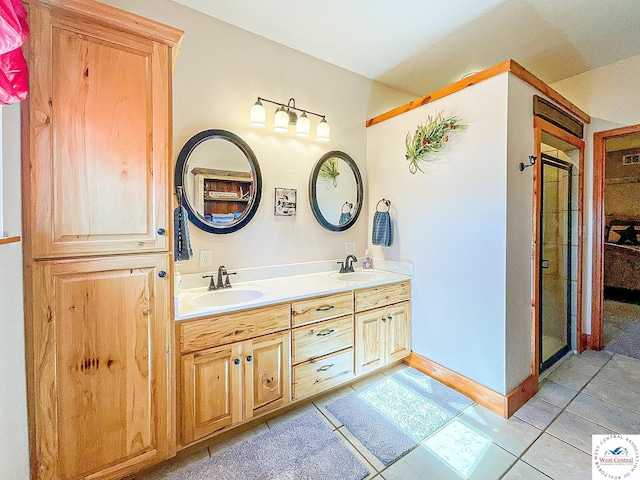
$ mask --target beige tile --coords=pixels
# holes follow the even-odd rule
[[[583,480],[591,478],[591,456],[572,446],[546,433],[544,433],[522,457],[524,461],[543,473],[554,479],[561,480]]]
[[[552,372],[547,378],[552,381],[566,386],[575,390],[579,390],[587,384],[592,377],[591,375],[587,375],[565,367],[562,365]]]
[[[596,424],[586,419],[569,412],[565,411],[547,428],[546,433],[550,434],[559,439],[583,451],[588,454],[591,454],[592,443],[590,438],[594,434],[611,434],[616,433],[605,427]]]
[[[461,480],[465,478],[433,453],[427,447],[420,445],[385,469],[382,474],[386,480],[413,480],[430,478],[440,480]]]
[[[494,443],[516,456],[520,455],[541,435],[542,431],[514,416],[508,419],[502,417],[479,405],[475,405],[465,412],[463,416],[459,417],[460,421],[476,430],[480,432]]]
[[[540,472],[526,463],[520,460],[521,461],[516,462],[512,467],[502,479],[503,480],[549,480],[549,477]]]
[[[567,368],[575,371],[592,377],[599,371],[601,367],[596,364],[589,361],[577,355],[571,355],[563,364],[561,368]]]
[[[599,351],[591,350],[585,350],[578,356],[581,358],[588,361],[596,364],[601,367],[607,363],[611,358],[612,354],[604,350]]]
[[[387,376],[393,376],[393,375],[402,371],[408,368],[410,368],[407,364],[401,363],[394,365],[394,366],[383,371],[382,373]]]
[[[583,392],[604,401],[634,412],[640,414],[640,394],[636,391],[630,390],[621,386],[610,383],[599,377],[595,377],[584,388]]]
[[[580,393],[566,408],[566,410],[619,433],[636,434],[640,431],[640,415],[608,403],[584,393]]]
[[[333,424],[334,428],[342,427],[342,422],[333,415],[326,407],[330,403],[334,401],[349,395],[356,392],[350,387],[346,387],[331,394],[324,396],[313,402],[320,412]]]
[[[269,428],[273,428],[284,423],[289,420],[298,416],[313,412],[317,414],[332,430],[335,429],[334,425],[319,411],[313,403],[311,403],[274,418],[268,421],[267,424]]]
[[[563,409],[578,393],[578,391],[557,383],[545,379],[540,385],[539,390],[534,397],[545,401]]]
[[[528,401],[528,402],[515,412],[514,416],[540,429],[546,428],[558,415],[562,410],[558,407],[538,398],[534,397]]]
[[[371,465],[379,472],[384,471],[385,465],[371,452],[345,427],[341,427],[336,431],[342,434],[348,441],[367,461]]]
[[[379,382],[387,379],[388,377],[382,373],[378,373],[364,379],[351,385],[351,389],[352,388],[357,391],[361,391],[366,389],[374,385]]]
[[[251,429],[234,436],[224,441],[210,446],[209,449],[209,454],[213,456],[222,452],[236,445],[241,442],[249,439],[264,433],[268,431],[269,429],[266,423],[262,423]]]

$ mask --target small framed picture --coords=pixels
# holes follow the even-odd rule
[[[288,188],[275,188],[275,198],[274,215],[279,216],[296,216],[297,190]]]

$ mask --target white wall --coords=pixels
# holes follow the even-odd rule
[[[366,204],[361,216],[351,229],[338,233],[325,230],[315,219],[309,206],[308,189],[309,176],[316,161],[329,150],[343,150],[357,162],[366,183],[367,175],[365,122],[370,113],[385,108],[373,99],[390,93],[388,107],[414,98],[376,85],[372,81],[167,0],[109,0],[104,2],[182,29],[186,31],[174,79],[174,160],[183,144],[194,134],[204,129],[219,128],[232,131],[245,140],[255,152],[263,173],[263,195],[256,216],[246,227],[237,232],[225,235],[213,235],[191,227],[190,232],[195,259],[179,264],[180,273],[201,271],[198,262],[198,250],[213,249],[213,265],[225,264],[229,268],[271,265],[345,257],[345,242],[356,242],[357,254],[362,254],[366,245],[367,219]],[[248,127],[249,111],[258,96],[286,103],[293,96],[298,107],[325,114],[331,126],[331,143],[319,144],[311,140],[301,140],[292,135],[284,136]],[[274,217],[274,187],[297,188],[298,209],[296,217]],[[265,104],[269,126],[274,112],[271,105]],[[312,130],[317,123],[317,118],[311,115]]]
[[[2,279],[0,283],[0,458],[0,477],[9,480],[24,480],[29,478],[29,469],[24,339],[22,252],[22,243],[0,245],[0,268]],[[9,236],[21,235],[21,210],[20,113],[19,104],[8,107],[2,107],[2,153],[4,220],[4,229]]]
[[[508,392],[505,380],[505,336],[507,178],[507,100],[508,74],[503,74],[369,128],[367,138],[367,156],[369,164],[369,209],[373,213],[376,203],[383,197],[391,200],[395,243],[390,247],[369,246],[372,256],[399,261],[412,261],[414,265],[412,300],[412,347],[415,352],[502,394]],[[425,173],[410,174],[405,157],[405,137],[430,115],[440,111],[459,116],[468,127],[465,131],[453,134],[447,147],[435,162],[425,165]]]

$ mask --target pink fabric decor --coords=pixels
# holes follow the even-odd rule
[[[20,48],[26,40],[29,32],[27,21],[27,14],[21,0],[0,0],[0,105],[8,105],[23,100],[28,94],[28,72],[25,59]]]

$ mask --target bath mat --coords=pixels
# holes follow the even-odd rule
[[[473,404],[471,400],[431,378],[413,369],[407,368],[363,391],[354,393],[328,404],[327,409],[342,422],[351,433],[385,465],[390,464],[445,424],[464,409]]]
[[[244,441],[202,462],[190,466],[167,476],[164,480],[331,480],[360,480],[368,475],[367,469],[344,445],[332,430],[314,412],[296,417],[262,434]]]
[[[605,350],[616,353],[640,359],[640,321],[635,321],[627,329],[620,333],[610,342],[605,346]]]

